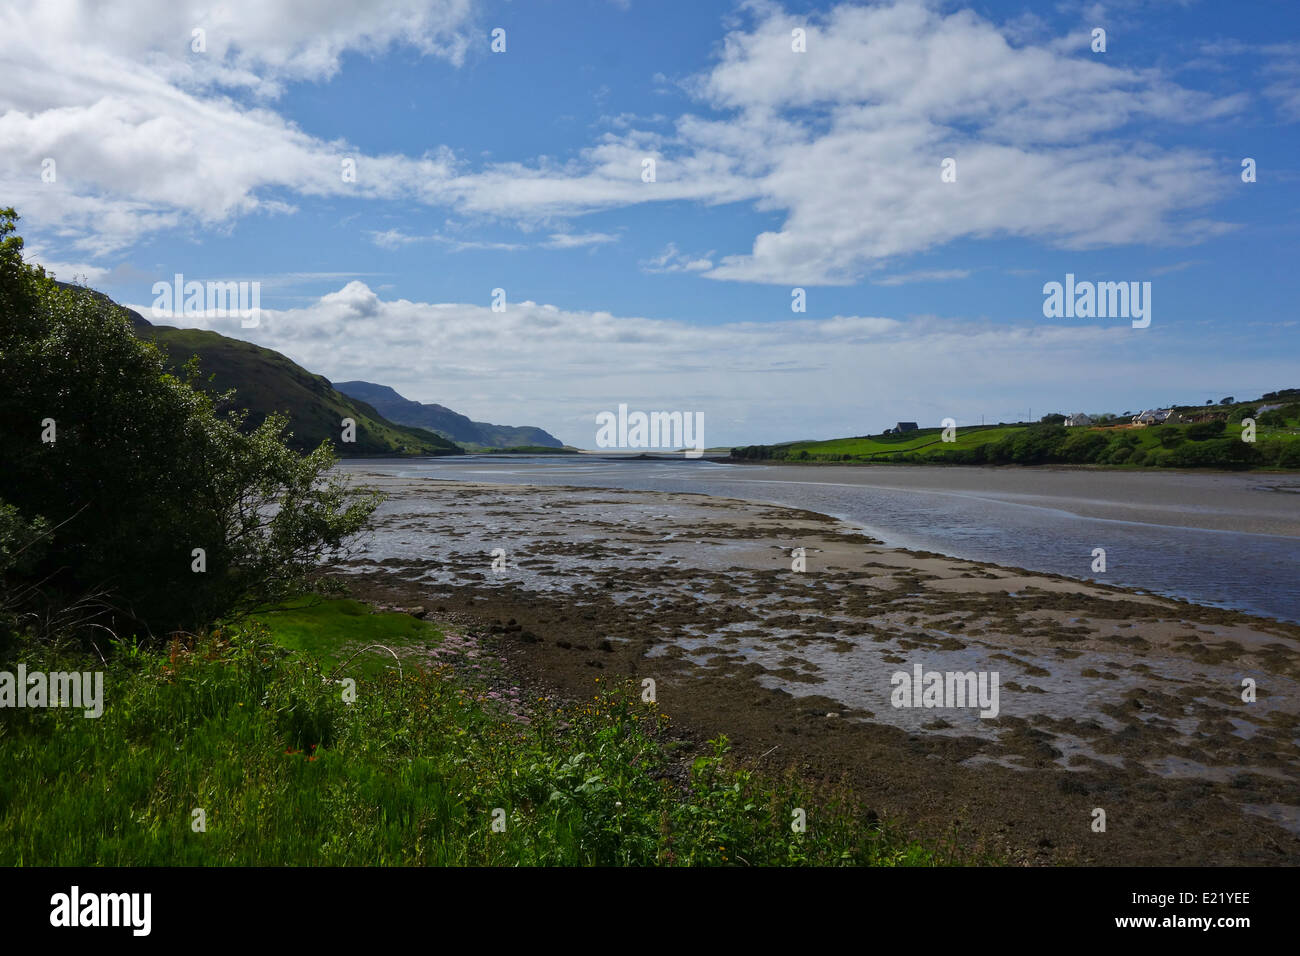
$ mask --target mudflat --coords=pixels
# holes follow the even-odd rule
[[[883,546],[860,528],[816,512],[715,496],[611,489],[429,481],[354,472],[354,480],[387,493],[370,540],[341,576],[358,596],[393,606],[420,605],[463,625],[463,638],[498,657],[518,689],[589,697],[597,680],[653,678],[659,703],[688,742],[726,733],[740,754],[768,768],[846,781],[872,809],[931,839],[948,836],[973,851],[1023,863],[1168,864],[1300,864],[1300,626],[1063,577]],[[996,674],[999,696],[996,717],[970,706],[898,707],[895,674],[924,671]]]

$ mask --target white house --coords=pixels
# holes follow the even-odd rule
[[[1092,426],[1093,422],[1092,418],[1085,413],[1079,412],[1071,416],[1067,417],[1064,423],[1066,427]]]

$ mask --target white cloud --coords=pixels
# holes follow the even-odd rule
[[[563,249],[584,247],[617,242],[619,237],[605,233],[553,233],[543,245],[547,248]]]
[[[281,351],[310,370],[336,381],[359,379],[390,385],[411,399],[442,403],[478,420],[539,425],[572,445],[593,446],[595,413],[626,401],[633,408],[704,411],[707,443],[727,444],[864,434],[905,419],[934,425],[949,414],[962,424],[1016,418],[1026,406],[1097,407],[1098,396],[1112,395],[1114,381],[1135,383],[1118,401],[1125,406],[1183,393],[1189,356],[1214,344],[1200,336],[1186,337],[1173,325],[1134,331],[1128,323],[999,323],[927,317],[901,321],[890,317],[838,316],[826,319],[736,320],[716,325],[565,309],[529,301],[510,302],[505,312],[493,312],[489,304],[386,301],[362,281],[352,281],[300,309],[262,310],[258,329],[242,329],[239,318],[157,318],[154,322],[208,328]],[[1245,360],[1226,349],[1216,372],[1223,380],[1284,381],[1291,371],[1285,355]],[[1035,289],[1028,312],[1042,305]],[[150,318],[150,304],[133,306]]]
[[[423,157],[358,157],[358,183],[342,182],[341,158],[354,153],[346,143],[329,143],[305,133],[268,107],[243,106],[228,94],[244,91],[265,99],[276,96],[287,79],[323,79],[335,73],[345,50],[377,53],[398,42],[459,63],[464,54],[470,0],[395,0],[358,6],[348,0],[233,0],[217,5],[185,0],[148,0],[125,6],[70,0],[29,0],[0,7],[0,60],[5,63],[5,82],[0,85],[0,182],[7,197],[29,220],[61,236],[78,250],[98,257],[126,247],[155,231],[198,225],[218,228],[251,213],[291,214],[294,205],[266,196],[278,188],[303,197],[345,195],[377,197],[410,195],[450,175],[446,151]],[[191,51],[191,32],[206,29],[206,52]],[[42,161],[55,160],[56,181],[42,182]]]
[[[88,285],[94,285],[109,276],[113,270],[106,267],[83,262],[77,263],[69,263],[53,260],[48,257],[45,247],[38,244],[25,244],[23,251],[26,262],[42,266],[48,274],[63,282],[84,282]]]
[[[368,234],[373,244],[390,250],[414,243],[431,242],[440,244],[455,252],[471,250],[504,251],[517,251],[531,248],[566,249],[588,247],[617,242],[618,236],[605,233],[553,233],[543,242],[535,244],[470,240],[462,240],[438,234],[422,235],[412,235],[396,228],[382,231],[372,231]]]
[[[1152,276],[1159,276],[1173,273],[1185,270],[1199,265],[1203,265],[1207,264],[1207,260],[1195,259],[1190,260],[1185,260],[1164,266],[1154,268],[1149,271]]]
[[[1274,103],[1279,117],[1283,122],[1300,122],[1300,49],[1300,43],[1290,42],[1250,44],[1234,39],[1222,39],[1201,44],[1199,49],[1203,56],[1188,64],[1203,69],[1225,69],[1222,60],[1232,57],[1248,56],[1260,79],[1263,95]]]
[[[884,278],[871,280],[874,284],[884,286],[896,286],[918,282],[937,282],[968,278],[973,270],[965,269],[951,269],[949,270],[939,270],[917,271],[909,273],[891,275]]]
[[[968,237],[1019,236],[1074,248],[1145,242],[1186,242],[1224,230],[1224,224],[1186,221],[1186,214],[1226,188],[1210,157],[1189,150],[1163,149],[1118,132],[1130,123],[1205,121],[1241,109],[1242,97],[1216,98],[1179,87],[1153,71],[1132,71],[1041,46],[1012,47],[994,24],[968,11],[944,15],[923,2],[900,2],[886,6],[839,6],[819,20],[791,17],[770,6],[753,28],[728,35],[719,65],[697,81],[697,95],[716,106],[736,111],[731,127],[755,132],[762,208],[787,211],[782,228],[757,235],[750,253],[726,256],[710,277],[765,282],[851,283],[873,264]],[[789,40],[794,25],[808,30],[808,53],[791,54]],[[956,159],[957,182],[941,182],[940,161],[947,156]]]
[[[682,253],[673,242],[669,242],[660,254],[640,263],[643,272],[654,274],[686,272],[702,273],[714,268],[710,257],[713,251],[703,256],[691,256]]]
[[[863,6],[844,4],[811,19],[789,15],[773,3],[748,4],[748,19],[727,33],[714,66],[685,84],[709,115],[681,115],[667,132],[636,130],[626,115],[570,160],[497,163],[475,169],[443,147],[421,156],[372,155],[307,134],[267,105],[251,108],[229,95],[242,92],[272,104],[286,81],[332,76],[344,51],[379,53],[398,43],[459,63],[469,43],[470,0],[400,0],[357,6],[347,0],[235,0],[216,7],[193,0],[153,0],[130,9],[72,0],[29,0],[0,9],[0,56],[8,66],[0,94],[0,187],[28,218],[89,257],[105,256],[157,231],[188,227],[223,228],[251,214],[292,215],[298,200],[336,196],[403,200],[533,226],[586,213],[646,202],[748,203],[785,221],[720,259],[695,257],[689,270],[716,279],[787,284],[851,284],[886,261],[966,238],[1023,237],[1067,248],[1195,242],[1231,228],[1195,213],[1227,187],[1209,155],[1145,141],[1163,123],[1204,122],[1242,110],[1246,96],[1215,97],[1179,86],[1157,71],[1112,66],[1055,41],[1012,46],[1042,32],[1021,18],[1000,27],[968,10],[947,14],[921,0]],[[1268,91],[1285,111],[1294,108],[1293,77],[1277,65]],[[792,53],[788,41],[794,24],[808,29],[808,53]],[[42,184],[39,165],[46,156],[58,160],[59,182]],[[939,160],[957,159],[957,183],[940,182]],[[207,29],[207,53],[189,51],[190,30]],[[339,163],[345,156],[357,159],[357,182],[343,182]],[[448,240],[453,248],[514,248],[514,244]],[[657,158],[657,182],[641,182],[641,160]],[[399,245],[408,239],[393,231],[375,239]]]

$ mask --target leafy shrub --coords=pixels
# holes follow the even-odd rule
[[[1262,426],[1274,428],[1282,428],[1287,427],[1288,422],[1300,419],[1300,404],[1292,403],[1280,408],[1265,412],[1257,417],[1257,423]]]
[[[1059,454],[1064,461],[1072,463],[1090,463],[1098,461],[1103,453],[1109,448],[1110,442],[1108,437],[1104,434],[1096,431],[1087,430],[1069,436],[1062,445]]]
[[[0,435],[0,494],[28,523],[43,519],[53,530],[40,563],[8,584],[39,583],[46,599],[74,601],[81,595],[103,591],[119,610],[118,620],[147,631],[194,630],[223,615],[302,592],[306,575],[343,549],[345,541],[363,527],[379,499],[350,492],[343,478],[327,476],[336,460],[328,442],[304,458],[285,445],[286,419],[272,415],[250,434],[242,431],[240,414],[219,415],[212,399],[171,373],[159,350],[137,338],[124,314],[109,301],[86,290],[61,287],[22,260],[22,240],[14,233],[16,213],[0,209]],[[204,551],[206,570],[196,574],[194,548]],[[54,420],[54,442],[42,441],[46,419]]]
[[[1059,425],[1037,425],[1001,439],[988,449],[989,461],[1000,463],[1037,464],[1058,460],[1061,448],[1068,436],[1067,428]]]
[[[1226,421],[1208,421],[1188,425],[1185,431],[1187,439],[1191,441],[1201,441],[1222,436],[1226,427]]]
[[[1284,442],[1275,459],[1276,467],[1300,469],[1300,441]]]
[[[1236,438],[1219,438],[1196,443],[1189,443],[1167,453],[1160,463],[1166,467],[1215,467],[1233,469],[1244,468],[1259,463],[1260,455],[1254,445]]]

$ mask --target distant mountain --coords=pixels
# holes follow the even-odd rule
[[[425,404],[406,399],[390,387],[362,381],[350,381],[335,384],[338,390],[372,406],[383,416],[394,422],[430,430],[457,443],[488,448],[511,448],[521,446],[564,447],[562,442],[540,428],[525,426],[505,426],[473,421],[465,416],[438,404]]]
[[[326,378],[310,373],[278,352],[209,331],[155,326],[137,312],[120,305],[96,290],[82,289],[115,307],[130,321],[137,336],[154,342],[166,352],[170,366],[177,372],[194,354],[199,357],[202,388],[212,394],[235,389],[234,406],[250,411],[245,424],[254,428],[273,412],[281,412],[288,416],[289,445],[299,451],[311,451],[327,438],[340,456],[351,457],[400,455],[431,456],[461,454],[464,450],[440,435],[418,428],[392,423],[367,404],[338,392]],[[356,422],[355,442],[342,442],[342,420],[349,417]]]

